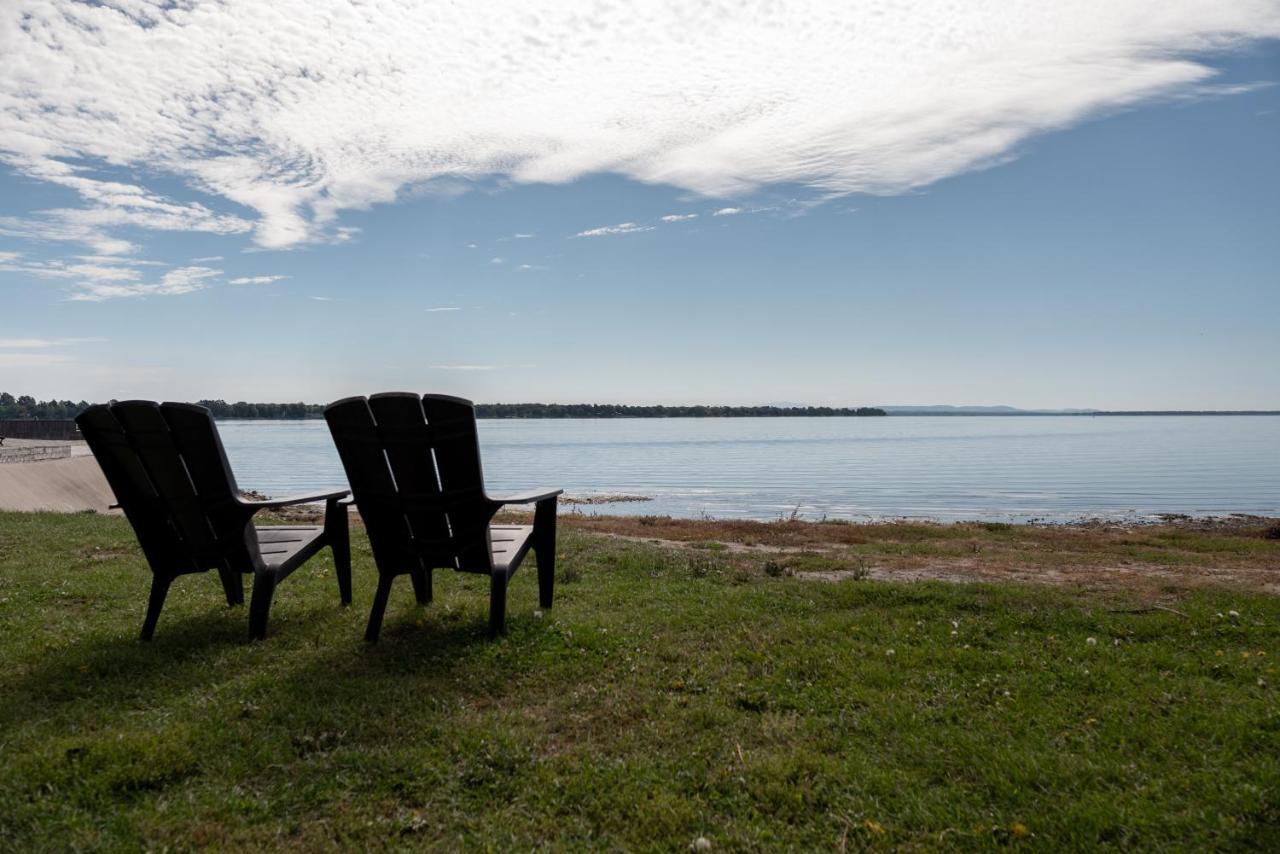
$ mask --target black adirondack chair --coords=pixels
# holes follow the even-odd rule
[[[75,419],[135,532],[154,575],[141,637],[150,640],[171,584],[179,575],[217,570],[229,605],[244,604],[242,574],[253,573],[254,582],[249,613],[250,638],[265,638],[268,615],[276,585],[326,545],[332,549],[342,603],[351,602],[351,572],[345,489],[273,500],[249,500],[240,495],[209,409],[191,404],[127,401],[89,407]],[[324,526],[254,526],[251,519],[258,510],[326,501]]]
[[[440,567],[490,576],[490,637],[505,632],[506,593],[509,580],[531,547],[536,553],[541,608],[550,608],[553,598],[557,497],[563,490],[543,490],[505,497],[489,497],[484,488],[474,408],[470,401],[450,396],[386,393],[340,400],[328,406],[324,412],[349,481],[355,501],[366,528],[380,575],[365,640],[377,641],[393,579],[408,573],[419,604],[431,601],[432,570]],[[534,526],[490,524],[503,504],[535,504]]]

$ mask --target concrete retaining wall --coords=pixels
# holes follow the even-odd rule
[[[67,458],[71,456],[71,447],[67,445],[26,445],[11,447],[0,447],[0,464],[17,463],[24,463]]]

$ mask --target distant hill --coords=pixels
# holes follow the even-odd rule
[[[879,407],[891,415],[927,415],[931,416],[948,415],[1052,415],[1075,414],[1093,414],[1098,410],[1086,409],[1024,409],[1003,405],[988,406],[968,405],[884,405]]]

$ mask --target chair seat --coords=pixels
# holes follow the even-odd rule
[[[505,525],[491,525],[489,529],[494,570],[509,573],[516,567],[530,549],[533,526]]]
[[[261,554],[266,568],[280,574],[289,572],[320,550],[323,546],[324,527],[318,526],[273,526],[254,526]]]

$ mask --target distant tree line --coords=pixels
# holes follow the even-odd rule
[[[67,400],[37,401],[29,395],[15,396],[7,392],[0,392],[0,420],[61,420],[73,418],[90,405],[84,401],[74,402]]]
[[[887,413],[882,409],[870,407],[846,408],[820,407],[724,406],[695,405],[691,406],[643,406],[616,404],[564,404],[518,403],[514,404],[476,404],[477,416],[481,418],[619,418],[703,417],[856,416],[883,416]]]
[[[690,417],[771,417],[794,416],[823,417],[885,416],[884,409],[869,407],[847,408],[821,407],[728,406],[636,406],[617,404],[545,404],[541,403],[487,404],[476,404],[477,417],[481,418],[504,419],[528,418],[635,418]],[[255,403],[205,399],[197,401],[219,419],[301,419],[322,417],[324,405],[301,403]],[[17,397],[5,392],[0,394],[0,419],[71,419],[90,405],[84,401],[37,401],[27,394]]]
[[[230,404],[223,400],[206,400],[197,401],[198,405],[208,408],[216,419],[301,419],[322,417],[324,405],[298,402],[290,403],[251,403],[240,401]]]

